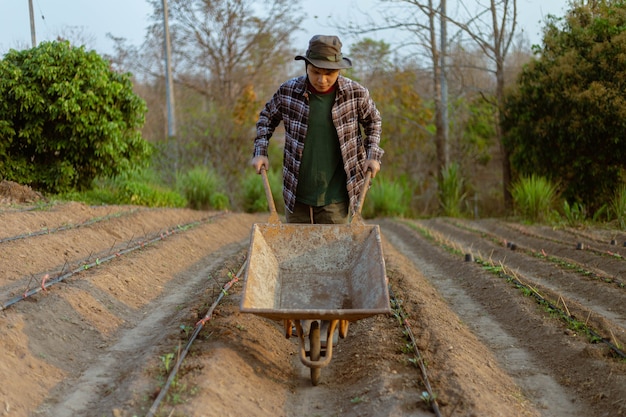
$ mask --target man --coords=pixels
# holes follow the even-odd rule
[[[371,171],[372,179],[378,173],[383,152],[379,146],[381,131],[381,117],[366,88],[354,81],[340,75],[340,70],[352,67],[351,61],[342,55],[340,39],[335,36],[315,35],[310,41],[306,54],[296,56],[295,60],[304,60],[306,74],[289,80],[282,84],[261,112],[258,121],[252,164],[258,173],[269,168],[268,151],[269,141],[276,127],[282,120],[285,130],[285,140],[283,162],[283,193],[287,223],[312,223],[345,224],[356,211],[366,172]]]

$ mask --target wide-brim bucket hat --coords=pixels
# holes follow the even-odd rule
[[[338,36],[316,35],[311,38],[305,55],[297,55],[294,60],[303,60],[316,67],[324,69],[346,69],[352,67],[351,60],[343,56],[341,50],[342,44]]]

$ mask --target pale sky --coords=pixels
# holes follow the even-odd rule
[[[80,33],[85,37],[81,40],[88,42],[87,47],[95,49],[100,53],[110,53],[113,44],[105,34],[110,33],[116,37],[126,38],[129,43],[139,46],[143,41],[151,8],[145,0],[33,0],[36,38],[38,43],[47,40],[54,40],[59,34]],[[354,5],[365,11],[373,10],[372,6],[377,0],[302,0],[303,9],[310,17],[303,24],[303,33],[297,37],[303,41],[303,51],[310,37],[317,33],[332,34],[332,27],[323,25],[332,10],[333,18],[350,20],[355,16]],[[31,36],[28,0],[0,0],[0,57],[11,48],[31,48]],[[566,10],[567,0],[518,0],[519,20],[521,26],[532,43],[539,43],[543,17],[550,13],[561,17]]]

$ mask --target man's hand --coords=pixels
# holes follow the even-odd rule
[[[364,167],[364,171],[367,172],[368,170],[371,171],[371,178],[375,178],[376,174],[380,171],[380,164],[378,161],[371,159],[366,159],[363,166]]]
[[[261,170],[264,168],[267,172],[269,169],[269,161],[268,157],[260,155],[255,157],[251,160],[251,164],[255,169],[257,173],[257,174],[261,174]]]

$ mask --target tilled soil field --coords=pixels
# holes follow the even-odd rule
[[[247,257],[252,224],[267,222],[268,215],[117,206],[93,207],[72,203],[35,206],[6,201],[0,208],[0,350],[0,414],[11,416],[405,416],[626,416],[626,233],[599,229],[554,229],[491,219],[476,221],[440,218],[427,220],[379,219],[366,221],[380,226],[393,315],[380,314],[351,323],[347,337],[338,341],[330,364],[322,369],[320,383],[313,387],[308,370],[300,361],[298,338],[285,338],[283,323],[238,311],[243,283],[239,276]]]

